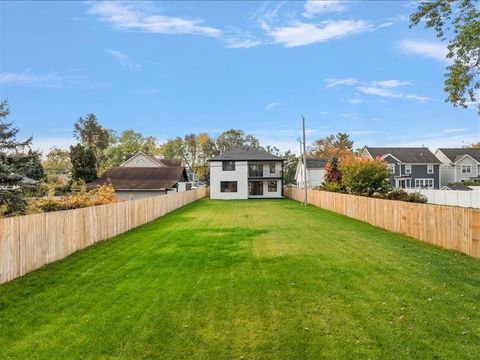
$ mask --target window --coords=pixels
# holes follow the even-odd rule
[[[461,165],[461,170],[462,174],[470,174],[472,171],[472,167],[469,163],[468,165]]]
[[[427,165],[427,174],[432,174],[434,173],[434,169],[433,165]]]
[[[434,184],[433,179],[415,179],[415,188],[433,188]]]
[[[388,167],[390,171],[390,173],[394,174],[395,172],[395,164],[387,164]]]
[[[412,170],[411,165],[405,165],[405,174],[411,174]]]
[[[225,192],[223,193],[230,192],[237,192],[237,182],[235,181],[221,181],[221,192]]]
[[[249,164],[249,177],[263,177],[263,165],[261,164]]]
[[[235,171],[235,162],[233,161],[223,161],[222,164],[222,170],[225,171]]]
[[[277,181],[269,181],[268,184],[268,192],[277,192]]]
[[[274,174],[275,172],[275,163],[270,163],[269,166],[270,174]]]
[[[144,159],[137,159],[136,162],[137,165],[144,165],[145,162]]]

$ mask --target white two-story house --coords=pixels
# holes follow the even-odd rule
[[[439,148],[435,153],[436,157],[442,162],[440,169],[441,187],[446,186],[451,183],[463,182],[467,180],[473,180],[480,181],[480,149],[462,148]]]
[[[210,199],[239,199],[262,198],[283,198],[283,167],[284,159],[261,150],[246,146],[226,152],[210,159]]]

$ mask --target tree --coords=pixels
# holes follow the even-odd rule
[[[72,179],[76,181],[81,180],[88,182],[95,180],[97,177],[97,162],[96,158],[95,153],[91,148],[86,147],[81,144],[78,144],[74,146],[70,146],[70,160],[72,164]]]
[[[26,169],[25,173],[28,178],[39,181],[40,180],[44,179],[45,175],[44,169],[42,165],[41,157],[41,153],[37,151],[33,151],[30,149],[27,155],[29,159],[26,165]]]
[[[242,130],[235,129],[231,129],[222,133],[217,137],[216,142],[217,149],[219,153],[223,153],[239,147],[246,146],[250,146],[256,148],[260,148],[259,142],[257,138],[252,135],[247,134]]]
[[[475,103],[479,100],[478,93],[480,86],[480,13],[477,0],[434,0],[421,2],[416,11],[410,17],[410,27],[416,26],[422,22],[426,28],[434,29],[438,38],[444,41],[448,41],[448,52],[446,56],[452,62],[446,67],[444,90],[447,94],[446,102],[450,102],[455,106],[467,107],[471,103]],[[477,108],[480,113],[480,103],[477,103]]]
[[[281,156],[285,159],[284,164],[284,180],[286,184],[293,184],[295,180],[295,176],[296,170],[299,160],[298,156],[290,150],[288,150]]]
[[[27,203],[23,192],[24,186],[22,181],[29,162],[33,160],[31,152],[25,152],[25,149],[30,147],[33,138],[31,137],[24,141],[17,141],[17,135],[20,129],[13,127],[12,123],[5,121],[10,112],[7,100],[0,102],[0,211],[5,215],[22,214],[25,210]]]
[[[342,179],[342,177],[341,173],[339,169],[339,159],[336,157],[332,157],[327,163],[325,167],[325,171],[324,178],[325,183],[329,183],[340,184]]]
[[[335,135],[331,135],[324,138],[317,139],[310,148],[309,151],[312,156],[318,157],[326,159],[330,159],[334,157],[341,158],[345,156],[351,155],[353,152],[353,141],[350,140],[348,134],[339,132]]]
[[[52,147],[46,156],[46,160],[43,163],[43,167],[47,174],[68,174],[71,170],[71,164],[69,152],[65,150],[56,147]]]
[[[104,169],[107,164],[107,158],[105,154],[106,149],[115,141],[113,130],[108,130],[101,125],[94,114],[90,113],[84,118],[80,117],[78,121],[74,125],[74,129],[73,134],[76,139],[81,142],[82,145],[93,150],[94,152],[100,169]]]
[[[342,175],[341,183],[344,186],[348,193],[366,196],[370,196],[376,193],[386,193],[389,189],[389,178],[391,174],[387,166],[386,162],[378,158],[374,159],[352,157],[348,157],[341,160],[339,168]]]
[[[476,149],[480,149],[480,142],[476,142],[478,143],[473,143],[469,145],[465,146],[462,147],[464,148],[469,148]]]
[[[115,138],[115,145],[109,147],[105,153],[110,165],[117,166],[119,165],[132,156],[140,151],[148,155],[155,156],[160,155],[160,149],[154,136],[147,136],[145,137],[140,133],[130,129],[122,132],[119,137]]]

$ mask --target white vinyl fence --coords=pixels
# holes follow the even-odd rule
[[[415,189],[407,189],[406,192],[418,192],[427,197],[428,203],[442,205],[446,205],[464,207],[476,208],[480,208],[480,190],[476,189],[472,191],[452,190],[437,190]]]

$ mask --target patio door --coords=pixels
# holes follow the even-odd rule
[[[249,195],[252,196],[262,196],[263,194],[263,182],[261,181],[250,181],[249,184]]]

